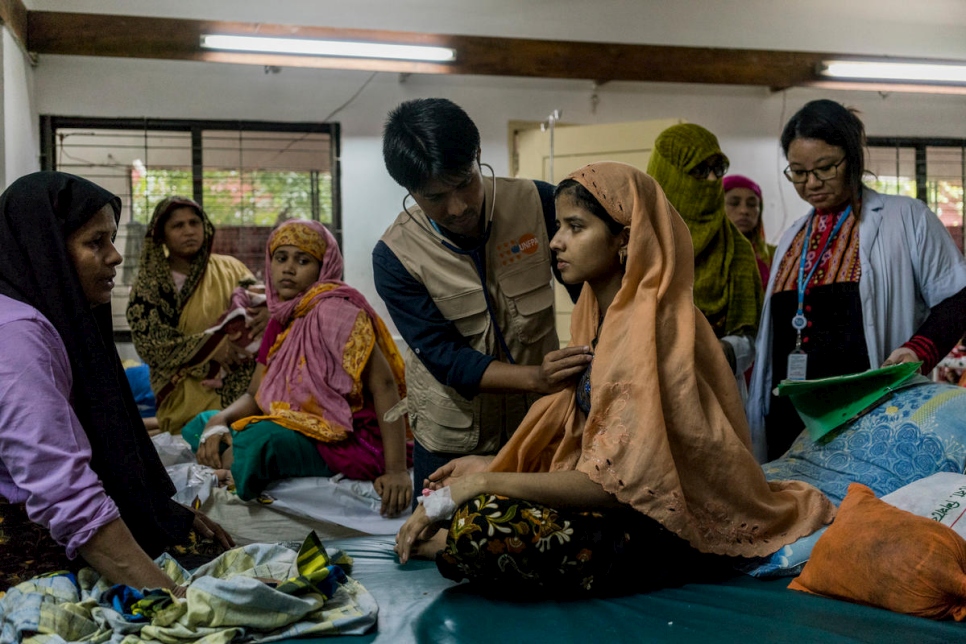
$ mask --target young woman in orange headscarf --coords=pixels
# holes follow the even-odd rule
[[[729,565],[735,557],[765,556],[830,522],[835,509],[821,492],[801,482],[767,482],[750,451],[750,438],[736,383],[710,325],[695,307],[692,294],[694,264],[689,231],[654,180],[641,171],[620,163],[597,163],[578,170],[557,188],[558,231],[551,243],[564,281],[585,283],[572,317],[572,344],[595,347],[594,360],[577,385],[538,400],[506,446],[494,457],[464,457],[441,468],[431,476],[424,503],[398,533],[396,550],[403,563],[413,554],[435,555],[443,575],[501,588],[604,591],[631,587],[640,590],[688,578],[697,567]],[[435,529],[449,517],[448,532]]]

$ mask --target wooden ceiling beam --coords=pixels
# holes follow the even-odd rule
[[[27,52],[28,26],[28,12],[22,0],[0,0],[0,22],[7,27],[13,36],[20,44],[20,45]]]
[[[829,54],[766,50],[730,49],[562,41],[296,26],[270,24],[34,11],[27,12],[27,43],[31,53],[144,58],[377,71],[405,73],[483,75],[593,80],[598,82],[627,81],[752,85],[783,88],[819,80],[815,68]],[[439,63],[220,52],[200,48],[200,35],[209,33],[351,40],[444,46],[457,50],[457,60],[452,63]]]

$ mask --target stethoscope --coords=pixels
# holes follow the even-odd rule
[[[495,212],[495,208],[497,185],[495,179],[495,172],[491,165],[477,161],[480,167],[486,166],[490,171],[491,177],[492,193],[490,199],[490,211],[483,234],[477,244],[472,249],[463,249],[446,240],[435,221],[426,217],[429,227],[409,211],[407,201],[412,195],[408,192],[403,199],[403,209],[410,219],[428,234],[437,237],[443,247],[456,254],[469,257],[473,263],[480,281],[488,313],[494,328],[496,336],[507,360],[511,365],[515,363],[496,318],[494,306],[487,288],[482,251],[489,239]],[[484,200],[485,196],[485,184],[484,186]]]
[[[426,217],[431,227],[428,227],[409,211],[407,201],[412,196],[409,192],[404,196],[402,204],[404,212],[408,215],[410,219],[431,236],[435,234],[442,245],[451,251],[460,254],[468,254],[480,250],[486,243],[489,237],[495,210],[496,193],[497,187],[495,180],[495,172],[492,166],[478,161],[478,165],[482,168],[484,166],[490,170],[491,174],[492,195],[490,200],[491,206],[484,232],[478,244],[470,250],[464,250],[452,244],[444,238],[436,222]],[[484,200],[485,198],[485,186],[484,188]]]

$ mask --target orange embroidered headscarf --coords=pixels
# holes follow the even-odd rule
[[[710,325],[695,307],[692,292],[694,263],[689,231],[654,179],[626,164],[607,162],[588,165],[569,176],[587,188],[615,220],[631,227],[623,284],[604,317],[591,375],[591,410],[587,418],[577,408],[574,386],[538,400],[510,440],[493,461],[490,470],[531,472],[576,469],[583,472],[622,502],[651,517],[701,551],[747,557],[767,555],[830,522],[835,508],[820,491],[802,482],[767,482],[750,449],[750,438],[736,383]],[[593,291],[585,284],[572,316],[572,345],[591,345],[600,314]]]

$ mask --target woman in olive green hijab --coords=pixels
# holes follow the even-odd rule
[[[753,248],[726,216],[722,180],[729,164],[714,135],[703,127],[693,124],[680,124],[668,128],[658,136],[646,171],[660,184],[668,199],[685,221],[691,234],[695,257],[694,302],[714,328],[736,376],[742,375],[754,359],[754,343],[762,301],[762,287]]]

